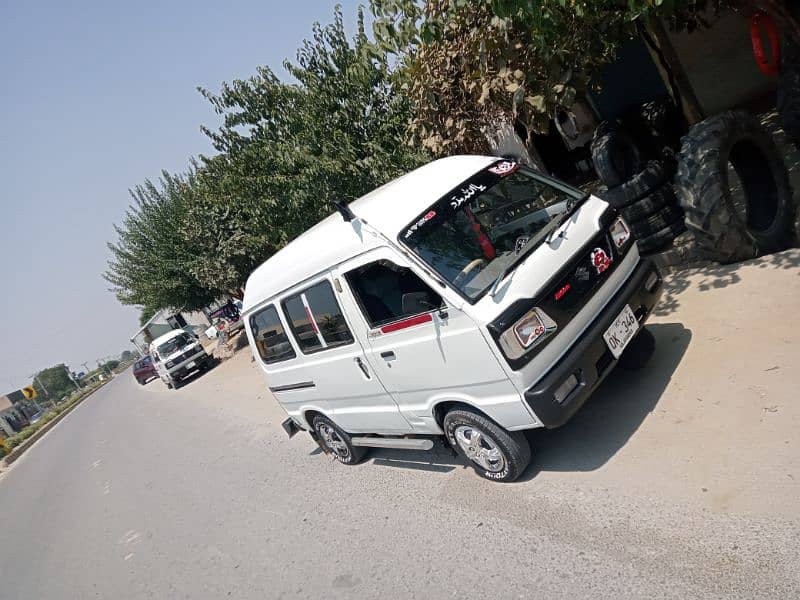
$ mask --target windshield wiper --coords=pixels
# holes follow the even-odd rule
[[[533,237],[521,247],[512,261],[503,268],[491,287],[490,296],[494,297],[501,282],[535,247],[537,247],[542,238],[547,237],[546,242],[549,243],[552,241],[550,237],[566,220],[570,218],[585,201],[590,197],[589,192],[578,198],[571,198],[567,202],[566,210],[551,221]]]
[[[552,236],[558,228],[572,216],[573,216],[580,206],[588,200],[591,195],[590,193],[585,193],[584,195],[578,198],[570,198],[567,202],[567,206],[565,212],[557,216],[553,221],[556,225],[549,229],[550,234],[546,240],[546,243],[550,244],[553,240]]]

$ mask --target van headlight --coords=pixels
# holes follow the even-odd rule
[[[622,217],[618,217],[609,228],[609,233],[612,239],[612,241],[616,249],[620,249],[624,247],[631,238],[631,231],[629,226],[625,220]]]
[[[543,341],[557,329],[556,323],[541,309],[537,307],[531,310],[520,318],[507,330],[500,335],[499,344],[508,358],[515,359],[520,357]]]

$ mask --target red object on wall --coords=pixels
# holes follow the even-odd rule
[[[753,51],[757,65],[761,72],[767,76],[774,76],[779,74],[781,54],[779,39],[776,25],[773,19],[769,16],[761,12],[756,12],[751,19],[750,32],[751,40]],[[762,37],[762,27],[769,41],[770,48],[769,59],[767,56],[764,49]]]

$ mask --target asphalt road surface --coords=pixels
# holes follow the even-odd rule
[[[0,596],[3,600],[111,598],[516,598],[800,598],[800,472],[797,404],[798,320],[782,318],[797,307],[800,253],[778,260],[702,273],[672,282],[653,326],[659,349],[648,369],[634,374],[616,371],[573,421],[562,429],[530,436],[538,451],[533,465],[518,483],[503,485],[481,480],[439,446],[433,453],[376,451],[365,464],[347,468],[320,454],[306,435],[287,440],[279,426],[283,415],[268,393],[246,350],[174,393],[155,381],[141,388],[127,372],[94,395],[50,432],[0,479]]]

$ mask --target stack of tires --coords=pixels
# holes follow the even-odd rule
[[[671,182],[676,170],[675,160],[668,154],[649,160],[643,159],[641,151],[633,141],[616,123],[604,122],[598,127],[591,145],[592,160],[598,176],[608,189],[597,193],[618,210],[629,224],[636,239],[640,252],[644,254],[656,252],[669,245],[675,237],[685,231],[684,216]]]

